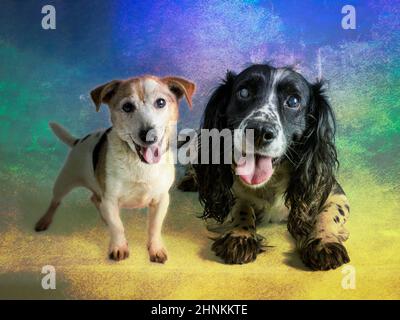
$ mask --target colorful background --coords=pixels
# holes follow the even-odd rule
[[[400,298],[400,212],[399,197],[400,161],[400,2],[387,0],[369,1],[256,1],[233,0],[227,1],[48,1],[34,0],[18,1],[2,0],[0,21],[0,298],[37,298],[344,298]],[[170,252],[170,261],[164,267],[148,263],[145,249],[145,216],[142,211],[123,215],[132,252],[129,260],[117,264],[106,260],[107,231],[88,200],[89,192],[78,190],[66,200],[50,230],[44,234],[34,234],[33,225],[45,209],[50,198],[52,184],[67,152],[66,148],[49,132],[48,121],[59,121],[78,136],[109,125],[106,107],[96,113],[87,93],[95,86],[115,78],[126,78],[137,74],[182,75],[198,84],[193,113],[181,105],[182,127],[197,127],[208,96],[228,69],[239,71],[249,64],[268,61],[277,66],[294,65],[312,82],[320,74],[329,81],[329,93],[338,117],[337,145],[341,164],[339,178],[352,203],[348,249],[357,274],[357,289],[345,290],[341,287],[342,269],[328,272],[308,272],[298,259],[284,225],[264,226],[261,231],[272,248],[254,263],[246,266],[224,266],[209,251],[210,243],[201,221],[195,217],[201,211],[196,194],[185,194],[175,191],[165,229],[165,240]],[[54,265],[58,272],[58,290],[46,291],[40,288],[41,268],[47,264]],[[41,7],[47,4],[55,5],[57,13],[57,30],[41,29]],[[347,4],[355,5],[357,15],[357,30],[343,30],[341,8]]]

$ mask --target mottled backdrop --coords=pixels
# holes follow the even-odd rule
[[[361,234],[381,234],[380,223],[386,219],[382,212],[390,217],[394,230],[398,230],[399,200],[400,160],[400,2],[396,0],[323,1],[317,0],[259,1],[255,0],[203,1],[147,1],[109,0],[88,1],[32,0],[20,1],[2,0],[0,14],[0,232],[24,232],[32,227],[22,221],[27,219],[30,223],[40,216],[50,193],[50,188],[67,150],[51,133],[48,127],[49,120],[60,122],[77,135],[82,135],[94,129],[109,126],[106,107],[99,113],[95,112],[88,93],[96,85],[115,78],[124,78],[143,73],[181,75],[195,81],[198,86],[192,113],[183,105],[181,127],[196,127],[199,123],[206,99],[228,68],[238,72],[250,63],[269,62],[276,66],[294,65],[312,82],[321,74],[329,82],[329,92],[338,120],[337,143],[341,165],[339,177],[355,207],[354,215],[359,229],[364,220],[374,219]],[[53,4],[57,11],[57,29],[45,31],[41,27],[41,7],[46,4]],[[357,29],[344,31],[341,26],[341,9],[347,3],[356,7]],[[391,255],[399,256],[399,246],[389,239]],[[89,206],[85,196],[75,195],[76,201],[82,201],[79,208]],[[11,252],[10,243],[3,239],[3,254]]]

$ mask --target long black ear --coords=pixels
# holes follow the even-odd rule
[[[234,203],[234,198],[231,189],[233,182],[233,176],[230,164],[223,164],[223,159],[220,159],[220,164],[211,164],[212,151],[210,142],[210,150],[208,150],[209,160],[209,164],[200,164],[194,165],[199,189],[199,198],[204,208],[203,219],[212,218],[220,222],[224,221]],[[216,129],[221,130],[226,128],[226,117],[225,112],[228,105],[235,76],[232,72],[228,72],[224,81],[213,93],[205,108],[202,125],[202,129]],[[199,153],[199,161],[201,158],[201,147]],[[223,152],[220,152],[222,158]]]
[[[295,160],[296,165],[292,174],[286,194],[286,203],[291,209],[288,226],[290,233],[300,235],[306,235],[311,229],[314,218],[324,204],[332,188],[335,181],[335,172],[338,165],[337,154],[335,146],[335,136],[336,126],[334,113],[325,95],[323,87],[324,83],[320,81],[311,86],[312,96],[306,120],[306,129],[300,140],[294,144],[294,152],[290,154]]]

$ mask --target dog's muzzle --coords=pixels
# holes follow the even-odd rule
[[[146,143],[146,145],[142,145],[135,142],[133,138],[131,136],[131,140],[141,161],[148,164],[154,164],[159,162],[163,153],[162,147],[162,143],[163,139],[157,140],[159,139],[155,140],[158,142],[150,143]]]
[[[270,144],[278,137],[278,131],[274,125],[261,122],[254,122],[247,123],[246,130],[253,130],[254,134],[254,154],[248,154],[237,164],[235,169],[236,173],[244,184],[256,187],[263,185],[269,181],[274,171],[273,165],[275,160],[265,152]]]

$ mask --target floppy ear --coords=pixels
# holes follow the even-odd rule
[[[184,94],[190,108],[191,110],[192,108],[192,97],[194,93],[196,88],[195,84],[183,78],[177,77],[166,77],[161,79],[163,82],[167,84],[170,90],[174,93],[178,100],[180,100]]]
[[[335,172],[338,165],[337,154],[335,146],[335,134],[336,126],[334,113],[325,95],[323,87],[324,83],[320,81],[311,86],[312,96],[312,100],[306,116],[306,129],[300,140],[296,142],[294,152],[290,154],[295,157],[296,166],[290,180],[286,195],[286,202],[291,208],[291,215],[295,217],[304,216],[301,220],[310,224],[300,228],[306,233],[310,230],[313,219],[324,204],[332,188],[335,181]],[[291,222],[289,219],[289,228],[296,228],[297,234],[299,226],[291,226]]]
[[[231,93],[232,87],[236,76],[232,71],[228,71],[225,79],[221,85],[213,92],[211,97],[206,107],[204,112],[202,128],[205,129],[211,129],[216,128],[220,130],[226,128],[226,118],[225,114],[227,105],[228,105]]]
[[[90,95],[96,107],[96,111],[98,112],[102,103],[109,103],[109,102],[116,92],[118,85],[122,82],[119,80],[114,80],[112,81],[107,83],[99,86],[91,91]]]
[[[209,144],[209,150],[207,150],[209,155],[209,164],[198,164],[193,166],[195,170],[198,184],[200,201],[204,206],[203,218],[212,218],[222,223],[228,215],[234,203],[234,198],[231,189],[233,182],[233,176],[232,169],[230,164],[223,164],[223,159],[221,159],[220,164],[212,164],[212,144]],[[213,93],[205,109],[202,126],[202,129],[216,129],[221,130],[226,127],[226,120],[225,113],[229,100],[235,76],[232,72],[228,72],[225,80]],[[200,160],[202,148],[200,146],[199,155]],[[223,158],[223,152],[221,152],[221,158]],[[201,142],[201,133],[199,139]]]

